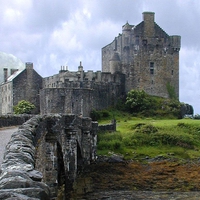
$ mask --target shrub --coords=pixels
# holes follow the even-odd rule
[[[151,104],[151,101],[148,95],[142,90],[131,90],[128,94],[126,100],[126,104],[130,109],[133,112],[140,112],[144,110],[149,109]]]
[[[92,110],[90,114],[90,118],[91,117],[93,121],[96,121],[100,119],[101,117],[99,112],[95,110]]]
[[[30,114],[31,112],[35,107],[33,104],[28,101],[22,100],[20,101],[19,101],[17,105],[13,107],[15,115],[16,114],[22,114],[27,113],[25,114]]]
[[[101,111],[93,110],[92,110],[90,114],[90,118],[91,117],[93,121],[97,121],[101,119],[104,119],[110,117],[110,115],[109,111],[105,110],[99,110]]]
[[[177,99],[177,94],[176,96],[175,88],[169,83],[167,83],[166,87],[168,92],[169,98],[172,99]]]
[[[135,125],[136,129],[137,134],[138,133],[142,133],[149,134],[154,133],[158,131],[156,127],[155,127],[151,124],[145,124],[139,123],[141,124],[137,124]]]
[[[126,100],[127,111],[128,111],[132,113],[137,113],[137,115],[148,117],[156,116],[163,117],[181,118],[183,117],[183,113],[181,108],[181,104],[178,100],[174,98],[170,99],[163,98],[161,97],[151,96],[147,94],[142,90],[131,90],[128,94]]]

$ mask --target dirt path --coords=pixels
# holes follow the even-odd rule
[[[6,146],[9,141],[12,134],[14,132],[19,128],[15,127],[9,127],[5,128],[0,128],[0,166],[3,160],[3,157],[5,149]]]

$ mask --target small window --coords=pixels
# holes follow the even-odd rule
[[[147,44],[147,40],[144,40],[142,41],[144,46],[148,45]]]
[[[153,76],[154,72],[154,62],[150,62],[150,74],[152,74]]]
[[[174,71],[172,69],[171,71],[171,75],[173,75]]]

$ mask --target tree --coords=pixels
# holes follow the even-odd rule
[[[22,114],[27,113],[25,114],[30,114],[31,112],[35,107],[35,105],[31,103],[30,102],[25,100],[20,100],[22,101],[19,101],[17,105],[13,107],[15,115],[16,114]]]

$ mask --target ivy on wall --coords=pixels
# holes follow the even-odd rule
[[[170,99],[177,99],[177,97],[174,86],[173,86],[168,82],[166,86],[169,96]]]

